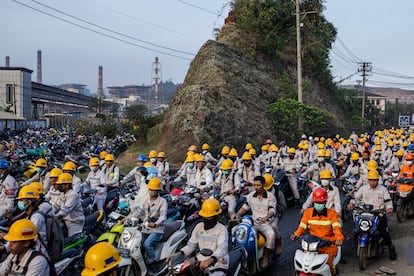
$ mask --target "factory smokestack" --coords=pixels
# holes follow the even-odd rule
[[[5,67],[10,67],[10,58],[11,57],[7,56],[5,58]]]
[[[103,98],[103,67],[101,66],[99,66],[98,71],[98,98],[101,99]]]
[[[42,54],[41,50],[38,50],[37,53],[37,81],[38,83],[42,83]]]

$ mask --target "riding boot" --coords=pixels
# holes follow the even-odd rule
[[[276,239],[275,240],[275,256],[279,256],[282,252],[282,239],[280,238]]]
[[[271,249],[265,247],[263,251],[263,256],[261,262],[261,268],[263,269],[267,269],[269,264],[268,265],[269,254],[270,256],[270,251]]]

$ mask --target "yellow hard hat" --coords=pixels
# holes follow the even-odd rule
[[[306,142],[302,147],[302,149],[307,150],[309,149],[309,146]]]
[[[295,154],[296,152],[295,148],[291,147],[288,149],[288,153]]]
[[[101,151],[100,154],[100,159],[103,160],[106,156],[108,153],[105,151]]]
[[[245,150],[249,150],[254,147],[252,145],[251,143],[247,143],[245,146]]]
[[[374,160],[370,160],[369,162],[368,160],[367,167],[368,171],[375,170],[376,170],[378,166],[376,161]]]
[[[196,162],[206,162],[205,159],[205,157],[203,155],[199,154],[195,154],[194,157]]]
[[[232,148],[229,153],[228,155],[231,157],[237,157],[238,155],[237,150],[234,148]]]
[[[332,177],[332,175],[330,171],[326,169],[325,169],[321,171],[319,178],[322,179],[331,179]]]
[[[197,151],[197,147],[194,145],[189,145],[191,146],[187,149],[190,151],[194,151],[193,152]]]
[[[200,212],[199,210],[199,215],[204,218],[207,218],[212,217],[218,215],[222,212],[219,201],[218,200],[213,198],[210,198],[203,202]]]
[[[265,180],[264,189],[266,190],[270,190],[272,187],[274,183],[274,178],[269,174],[264,174],[263,176]]]
[[[162,186],[162,182],[158,177],[154,177],[150,179],[147,185],[148,190],[159,191],[160,191]]]
[[[206,143],[205,142],[202,146],[202,150],[208,150],[209,149],[209,145]]]
[[[31,220],[27,219],[19,219],[13,223],[8,232],[4,237],[5,240],[10,241],[20,241],[33,240],[37,238],[38,237],[36,228],[34,224]]]
[[[372,170],[368,172],[368,177],[367,177],[370,181],[370,179],[377,180],[379,179],[379,174],[377,170]]]
[[[100,242],[90,247],[85,256],[84,262],[85,266],[81,273],[81,276],[96,276],[102,274],[107,271],[112,269],[120,264],[122,258],[120,257],[119,253],[115,247],[107,242]]]
[[[323,149],[319,149],[317,152],[317,157],[325,157],[325,150]]]
[[[403,147],[408,147],[408,144],[410,144],[406,141],[403,142]]]
[[[186,163],[190,163],[195,162],[195,160],[194,155],[188,155],[185,161]]]
[[[382,147],[381,149],[381,145],[376,145],[375,148],[376,151],[381,151]]]
[[[37,160],[35,164],[36,167],[45,167],[43,168],[47,167],[47,161],[43,158],[41,158]]]
[[[59,176],[62,172],[63,171],[59,168],[54,168],[50,171],[49,178],[53,178],[57,177],[55,178],[59,177]]]
[[[319,141],[317,145],[318,149],[324,149],[325,147],[324,143],[320,142]]]
[[[242,156],[242,161],[245,161],[252,160],[251,154],[248,152],[244,152]]]
[[[39,182],[33,182],[28,185],[32,187],[39,192],[37,193],[39,194],[44,194],[44,189],[43,185]]]
[[[223,161],[220,168],[222,170],[231,170],[233,167],[233,161],[230,159],[227,159],[223,160]]]
[[[90,159],[89,164],[90,167],[97,166],[101,165],[100,164],[100,162],[98,158],[94,157]]]
[[[155,150],[151,150],[148,155],[149,158],[156,158],[157,156],[157,151]]]
[[[63,170],[66,171],[76,171],[76,167],[75,163],[71,162],[73,161],[69,161],[65,163],[63,167]]]
[[[149,161],[148,161],[144,163],[144,167],[151,167],[155,165]]]
[[[351,160],[354,161],[360,160],[359,159],[360,157],[358,153],[355,152],[351,154]]]
[[[325,157],[331,157],[331,151],[330,150],[326,150],[325,153]]]
[[[112,161],[112,163],[115,159],[113,155],[111,154],[107,154],[105,157],[105,161]]]
[[[403,156],[404,155],[404,151],[401,149],[400,149],[394,154],[397,156]]]
[[[270,146],[270,150],[273,152],[278,152],[279,150],[279,149],[275,144],[271,144]]]
[[[62,173],[58,178],[58,179],[56,183],[57,184],[72,184],[73,179],[71,174],[67,173]]]
[[[230,147],[228,146],[223,146],[222,151],[221,149],[221,154],[224,155],[228,155],[230,151]]]
[[[37,190],[33,187],[29,185],[28,186],[24,186],[19,190],[18,197],[15,199],[35,199],[39,198],[39,194]]]
[[[261,151],[268,151],[269,147],[269,145],[265,144],[267,145],[262,145],[261,147]]]
[[[157,156],[159,158],[166,158],[166,153],[161,151],[160,151]]]
[[[252,155],[256,155],[256,150],[253,148],[249,150],[249,153]]]
[[[194,155],[194,151],[187,151],[186,155],[188,156],[189,155]]]

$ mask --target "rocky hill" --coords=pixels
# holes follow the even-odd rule
[[[201,48],[191,64],[182,86],[173,98],[168,109],[165,114],[164,121],[160,127],[160,140],[157,148],[165,150],[169,153],[169,161],[182,160],[189,145],[194,144],[199,146],[207,141],[216,151],[226,144],[241,149],[247,141],[258,146],[267,136],[275,140],[279,137],[273,137],[268,113],[269,105],[280,97],[280,93],[277,81],[281,69],[285,69],[295,81],[296,70],[282,61],[269,59],[259,53],[252,55],[242,50],[243,36],[233,23],[228,23],[221,31],[217,41],[209,40]],[[336,118],[330,123],[338,129],[343,128],[345,119],[342,112],[335,102],[333,94],[321,88],[317,80],[311,80],[310,92],[304,94],[304,103],[328,110]]]

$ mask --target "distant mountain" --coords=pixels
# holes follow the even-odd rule
[[[398,98],[399,103],[414,103],[414,90],[407,90],[398,88],[390,87],[366,87],[366,91],[378,95],[387,97],[387,102],[395,103],[396,99]],[[347,89],[353,89],[358,90],[362,88],[355,85],[345,85],[340,87]]]

